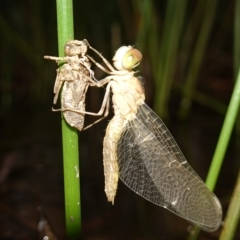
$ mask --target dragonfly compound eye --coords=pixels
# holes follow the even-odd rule
[[[119,48],[115,54],[114,58],[113,59],[113,63],[117,70],[130,70],[136,66],[142,59],[142,55],[140,51],[136,49],[134,49],[130,46],[123,46]]]
[[[142,54],[139,50],[135,49],[129,49],[131,50],[127,51],[122,60],[122,65],[123,69],[130,70],[139,64],[139,63],[142,59]]]

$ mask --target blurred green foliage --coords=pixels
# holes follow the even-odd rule
[[[183,119],[187,118],[191,112],[191,106],[198,104],[211,109],[222,116],[226,113],[227,105],[231,95],[235,76],[239,67],[239,14],[234,10],[239,8],[239,1],[227,1],[205,0],[194,1],[152,0],[144,1],[110,0],[100,1],[94,0],[84,1],[73,1],[74,7],[74,24],[75,38],[80,40],[86,38],[92,46],[102,52],[105,57],[110,60],[117,48],[121,45],[134,45],[142,51],[144,56],[140,74],[145,78],[146,102],[163,118],[167,119],[169,115],[177,116]],[[17,145],[17,143],[25,134],[27,138],[37,132],[42,132],[43,128],[49,129],[56,124],[55,115],[51,113],[53,95],[52,91],[55,78],[56,65],[51,65],[43,59],[43,55],[50,55],[57,56],[57,39],[56,8],[55,1],[44,0],[40,1],[12,1],[2,0],[0,10],[0,30],[1,34],[0,57],[0,130],[2,137],[1,150]],[[101,102],[101,95],[91,95],[93,102]],[[50,124],[51,118],[55,118]]]
[[[146,90],[150,92],[148,97],[150,102],[154,101],[155,110],[163,117],[168,115],[168,103],[172,91],[176,90],[182,93],[181,107],[186,109],[192,99],[213,108],[218,111],[223,113],[226,108],[222,101],[199,90],[198,85],[204,65],[204,59],[207,55],[210,46],[219,46],[213,54],[219,54],[224,51],[230,51],[229,46],[231,42],[231,21],[233,9],[233,1],[218,4],[214,1],[201,0],[196,2],[186,1],[177,2],[173,1],[123,1],[115,1],[105,0],[103,4],[99,1],[89,0],[91,1],[74,1],[75,39],[82,39],[86,38],[93,46],[102,52],[109,60],[119,45],[126,44],[136,45],[143,53],[145,60],[144,60],[141,73],[147,81]],[[55,77],[52,68],[46,67],[46,62],[41,58],[45,54],[57,55],[56,9],[55,2],[44,0],[40,2],[24,1],[1,1],[0,25],[1,33],[1,79],[1,109],[5,111],[19,107],[28,107],[36,110],[36,106],[47,105],[51,100],[51,89]],[[208,97],[213,97],[216,105],[208,101]],[[147,86],[156,86],[154,90]]]

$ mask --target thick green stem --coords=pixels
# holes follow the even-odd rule
[[[66,228],[67,236],[71,238],[80,238],[81,228],[80,188],[79,161],[78,138],[78,133],[76,129],[70,127],[66,122],[62,114],[62,136],[63,150],[64,180],[65,202],[65,206]],[[58,34],[58,38],[59,56],[64,56],[64,45],[67,40],[74,39],[73,20],[73,15],[72,0],[57,0],[57,12]]]

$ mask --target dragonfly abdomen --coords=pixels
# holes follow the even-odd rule
[[[127,123],[125,119],[119,116],[115,116],[109,123],[106,132],[104,139],[103,146],[103,163],[104,167],[105,183],[105,192],[107,196],[108,201],[112,202],[112,204],[114,204],[114,200],[116,193],[119,176],[118,164],[117,159],[117,144],[120,138],[125,125]]]

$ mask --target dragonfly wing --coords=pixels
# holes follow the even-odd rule
[[[206,231],[213,231],[217,229],[221,223],[222,215],[221,205],[215,195],[208,189],[204,183],[187,162],[180,149],[167,128],[159,117],[145,104],[139,106],[136,118],[128,122],[124,130],[118,143],[118,159],[120,178],[125,184],[135,192],[150,201],[169,210],[182,217]]]

